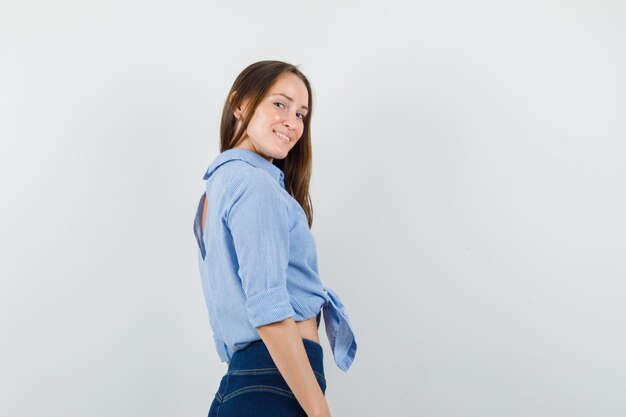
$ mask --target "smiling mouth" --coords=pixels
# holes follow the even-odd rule
[[[284,135],[279,132],[274,131],[274,132],[284,143],[289,144],[291,141],[292,140],[288,137]]]

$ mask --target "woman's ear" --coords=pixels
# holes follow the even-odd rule
[[[249,100],[245,99],[247,100],[242,100],[242,101],[239,106],[235,109],[233,113],[235,117],[235,118],[240,119],[247,108],[249,101]]]
[[[234,110],[233,113],[234,117],[238,120],[241,116],[241,106],[240,106]],[[231,103],[232,103],[236,96],[236,90],[230,94],[230,95],[228,99],[230,104]]]

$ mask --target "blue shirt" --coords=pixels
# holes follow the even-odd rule
[[[217,352],[222,362],[230,362],[234,352],[261,338],[256,328],[263,325],[284,320],[292,316],[296,322],[316,317],[318,330],[323,311],[326,332],[336,364],[342,371],[347,371],[355,357],[357,345],[347,313],[338,295],[322,283],[319,277],[315,242],[302,206],[285,190],[283,171],[256,152],[237,148],[232,148],[220,153],[209,166],[204,176],[206,186],[197,209],[194,225],[201,281]],[[202,230],[202,214],[205,197],[208,204],[204,234]]]

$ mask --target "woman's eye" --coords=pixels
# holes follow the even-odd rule
[[[307,116],[302,113],[296,113],[302,116],[300,118],[302,121]],[[276,105],[280,105],[284,107],[284,103],[280,102],[275,102],[274,104]]]

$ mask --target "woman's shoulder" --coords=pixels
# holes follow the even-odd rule
[[[211,181],[211,187],[217,187],[235,199],[245,193],[251,191],[259,191],[264,192],[277,191],[275,182],[266,171],[247,162],[242,160],[232,160],[221,165],[207,181],[207,188]]]
[[[258,168],[243,160],[239,159],[232,159],[223,162],[210,169],[210,171],[205,178],[208,181],[212,181],[223,184],[234,180],[251,179],[258,175]]]

